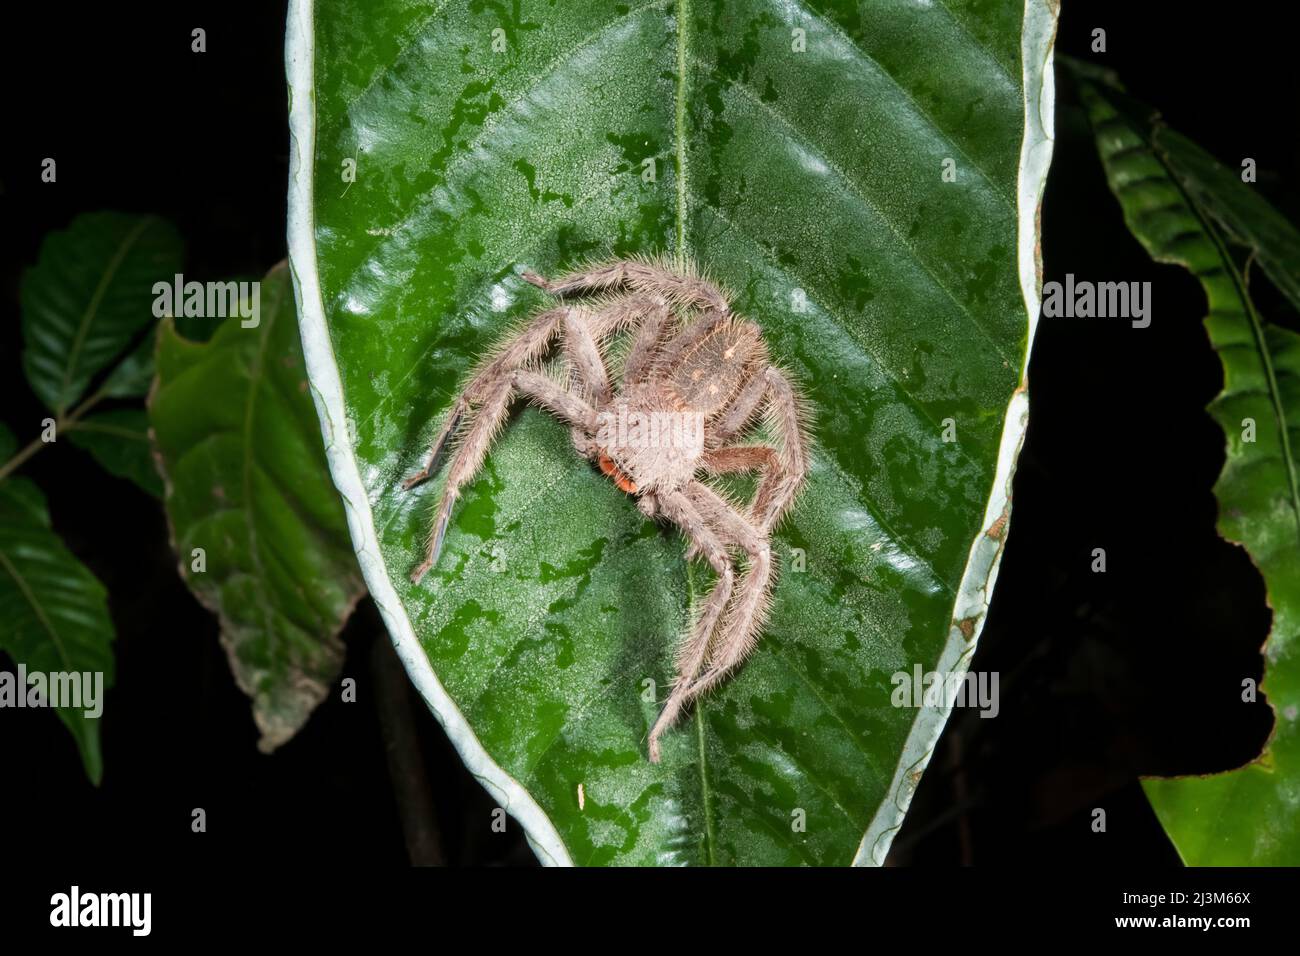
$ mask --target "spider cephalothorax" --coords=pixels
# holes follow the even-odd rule
[[[553,282],[527,272],[523,278],[567,302],[540,313],[507,339],[473,374],[440,429],[423,470],[404,482],[407,489],[431,477],[450,438],[459,434],[424,560],[411,576],[416,583],[437,562],[456,499],[480,467],[516,396],[521,394],[569,424],[575,448],[632,497],[644,514],[677,524],[690,546],[686,557],[704,556],[718,576],[677,653],[677,680],[649,736],[649,759],[659,761],[659,738],[688,703],[719,684],[753,650],[764,622],[776,571],[769,546],[772,529],[791,505],[807,474],[808,440],[800,396],[783,373],[770,363],[759,327],[734,315],[726,296],[692,270],[674,269],[653,261],[623,260],[588,268]],[[705,481],[710,476],[750,471],[760,474],[750,505],[737,505]],[[610,344],[624,331],[631,339],[617,384],[609,369]],[[771,445],[744,440],[762,416],[777,440]],[[547,375],[541,366],[559,341],[564,376]]]

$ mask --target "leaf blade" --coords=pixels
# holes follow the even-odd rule
[[[67,229],[46,236],[37,264],[24,273],[21,284],[24,345],[23,364],[31,388],[52,411],[61,416],[81,397],[92,380],[152,322],[153,283],[172,280],[181,267],[183,244],[172,226],[162,219],[104,212],[78,216]]]
[[[1219,534],[1245,548],[1263,577],[1275,619],[1265,647],[1266,673],[1262,686],[1275,713],[1275,729],[1259,758],[1241,768],[1210,776],[1145,779],[1143,788],[1183,859],[1191,865],[1284,865],[1300,861],[1300,823],[1291,811],[1293,782],[1300,771],[1300,737],[1294,726],[1300,691],[1292,659],[1300,620],[1300,507],[1294,435],[1300,432],[1300,336],[1264,321],[1251,298],[1246,275],[1230,250],[1233,243],[1244,244],[1269,265],[1269,276],[1286,275],[1294,282],[1300,235],[1257,196],[1190,141],[1164,127],[1153,113],[1110,85],[1079,77],[1080,90],[1094,129],[1107,176],[1132,232],[1156,260],[1180,264],[1197,276],[1208,299],[1205,326],[1224,368],[1224,389],[1208,408],[1227,440],[1225,466],[1213,490],[1220,504]],[[1245,440],[1247,418],[1256,424],[1254,439]]]
[[[108,610],[106,589],[64,545],[52,529],[44,496],[33,482],[12,476],[0,481],[0,615],[6,624],[0,631],[0,647],[30,672],[101,674],[103,691],[113,685],[115,668],[111,646],[116,636]],[[59,707],[55,710],[74,738],[89,780],[97,786],[102,780],[103,766],[98,717],[86,717],[86,708]],[[7,430],[0,426],[0,449],[12,450],[13,442]],[[27,695],[27,687],[15,686],[16,693]]]
[[[353,555],[344,535],[344,518],[326,474],[315,417],[309,401],[285,268],[279,265],[263,279],[264,303],[258,328],[245,328],[236,320],[225,320],[206,344],[183,339],[168,319],[160,329],[157,358],[158,380],[147,407],[166,489],[164,501],[183,578],[199,600],[220,617],[223,643],[239,686],[251,698],[264,752],[280,747],[298,731],[340,672],[344,656],[339,634],[362,590]],[[195,549],[202,549],[203,571],[195,569]]]

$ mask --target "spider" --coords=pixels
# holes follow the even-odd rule
[[[765,621],[776,573],[769,540],[774,527],[795,501],[807,475],[809,438],[803,399],[785,373],[771,363],[759,327],[733,314],[727,297],[692,267],[677,269],[658,261],[633,259],[595,265],[551,282],[529,271],[522,277],[560,300],[503,340],[470,377],[437,435],[422,470],[404,481],[403,489],[412,488],[434,475],[450,441],[451,463],[423,560],[411,575],[415,584],[437,563],[457,497],[481,467],[515,397],[522,395],[569,425],[574,448],[631,497],[644,515],[675,523],[689,543],[687,560],[702,556],[716,572],[716,580],[677,651],[675,683],[648,736],[649,760],[660,761],[660,738],[687,705],[721,683],[753,650]],[[756,491],[747,507],[736,503],[702,479],[738,472],[758,472]],[[630,339],[617,385],[610,372],[610,345],[624,331]],[[778,441],[773,445],[744,441],[762,417]],[[562,353],[560,367],[549,375],[542,365],[558,339]]]

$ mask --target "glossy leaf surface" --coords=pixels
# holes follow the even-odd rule
[[[523,825],[544,862],[588,864],[839,864],[882,861],[947,710],[892,707],[893,674],[963,667],[974,647],[1005,526],[1006,489],[1023,422],[1022,370],[1029,338],[1025,284],[1034,285],[1034,216],[1050,144],[1039,123],[1054,19],[1045,4],[996,2],[796,4],[782,2],[429,4],[384,0],[365,7],[329,0],[293,4],[288,53],[293,98],[290,245],[303,313],[304,343],[332,462],[368,582],[411,673],[473,771]],[[733,292],[736,309],[761,325],[774,355],[805,383],[818,439],[810,485],[777,538],[782,575],[763,643],[741,672],[668,735],[661,766],[646,761],[645,738],[672,677],[672,650],[711,579],[703,566],[687,565],[678,533],[645,520],[613,484],[574,456],[566,429],[536,410],[518,412],[459,505],[441,562],[420,587],[411,585],[440,481],[405,495],[397,487],[417,467],[468,367],[512,325],[547,302],[519,273],[559,274],[590,259],[653,253],[698,262]]]
[[[60,417],[81,398],[93,380],[126,352],[153,321],[154,283],[171,280],[181,268],[183,246],[173,227],[162,219],[105,212],[78,216],[66,230],[50,234],[44,241],[38,263],[24,274],[21,289],[24,343],[23,363],[32,390]],[[109,391],[121,394],[127,382],[115,379]]]
[[[12,476],[0,480],[0,622],[0,648],[29,674],[76,676],[77,685],[87,694],[99,674],[97,706],[60,707],[55,711],[73,734],[88,777],[98,785],[104,773],[99,734],[104,701],[102,695],[114,682],[114,660],[111,646],[116,633],[109,615],[105,588],[65,546],[52,528],[45,497],[35,484],[25,478]],[[8,459],[16,447],[12,435],[0,425],[0,462]],[[18,684],[16,670],[3,676],[14,683],[4,693],[30,695],[31,683]],[[4,708],[18,706],[16,698],[4,699]]]

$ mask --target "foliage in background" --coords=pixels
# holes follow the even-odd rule
[[[337,633],[359,594],[359,579],[347,540],[341,505],[328,485],[319,430],[302,371],[302,356],[282,266],[265,279],[262,331],[241,329],[238,320],[183,319],[187,332],[220,340],[209,347],[181,340],[169,321],[160,345],[170,379],[183,377],[190,362],[204,367],[187,376],[207,386],[185,396],[185,385],[168,381],[183,398],[155,403],[167,442],[165,458],[179,473],[167,498],[169,517],[188,543],[205,537],[195,525],[203,518],[191,482],[227,481],[238,505],[205,529],[212,533],[206,576],[184,573],[195,594],[222,617],[224,642],[240,685],[252,696],[265,749],[283,742],[297,730],[336,676],[342,655]],[[48,419],[27,426],[38,435],[19,451],[10,429],[0,426],[0,650],[31,672],[101,672],[105,689],[114,682],[113,629],[105,589],[53,532],[44,496],[30,480],[13,475],[32,455],[65,439],[88,452],[110,473],[132,481],[156,498],[164,491],[150,445],[150,420],[142,402],[154,379],[155,282],[171,283],[183,264],[183,246],[173,227],[157,218],[105,212],[82,215],[44,241],[37,264],[24,273],[21,289],[24,370],[30,387],[50,411]],[[93,783],[102,777],[99,719],[85,717],[82,708],[60,708]],[[268,475],[278,477],[288,492],[267,485]],[[257,528],[263,548],[248,546]],[[184,441],[205,445],[192,456]],[[217,445],[232,454],[212,456]],[[187,551],[182,568],[193,567]]]
[[[103,693],[113,684],[114,666],[111,644],[115,637],[104,587],[66,547],[52,529],[45,497],[34,483],[22,477],[11,476],[0,480],[0,622],[0,648],[29,672],[101,672]],[[56,712],[74,736],[88,777],[98,785],[103,771],[98,718],[86,716],[86,707],[59,707]],[[11,432],[0,424],[0,457],[7,461],[17,448]],[[27,696],[28,687],[15,685],[15,692]],[[102,708],[102,697],[95,703]]]
[[[263,751],[271,751],[297,733],[338,676],[345,652],[338,634],[363,590],[340,501],[329,477],[316,416],[309,394],[287,269],[281,263],[261,281],[259,323],[251,329],[232,319],[223,321],[207,344],[184,339],[168,319],[159,331],[156,385],[148,404],[160,469],[166,480],[165,504],[182,576],[201,602],[220,617],[222,642],[240,687],[251,697]]]
[[[1300,815],[1295,812],[1300,783],[1300,495],[1298,445],[1300,441],[1300,336],[1261,317],[1250,288],[1262,270],[1295,309],[1300,310],[1300,234],[1244,181],[1240,170],[1229,169],[1164,124],[1153,110],[1129,98],[1112,78],[1080,69],[1076,77],[1112,191],[1120,201],[1127,224],[1155,260],[1183,265],[1199,279],[1209,303],[1205,326],[1224,368],[1224,388],[1209,409],[1227,437],[1226,462],[1214,490],[1220,504],[1218,528],[1223,538],[1244,546],[1263,576],[1273,614],[1272,629],[1264,649],[1266,672],[1262,687],[1275,714],[1274,730],[1261,756],[1242,768],[1210,776],[1146,780],[1145,789],[1160,819],[1185,861],[1195,865],[1293,865],[1300,861]]]
[[[103,672],[105,690],[113,683],[113,630],[104,588],[53,532],[44,496],[32,482],[12,475],[26,460],[49,444],[69,437],[114,473],[131,477],[152,493],[157,490],[143,417],[138,408],[91,413],[105,401],[138,399],[147,390],[152,368],[150,356],[152,283],[180,271],[184,247],[171,225],[157,218],[100,213],[79,216],[67,230],[50,234],[43,243],[38,262],[24,274],[21,285],[23,365],[29,385],[51,414],[45,421],[28,423],[27,430],[41,433],[19,452],[6,428],[0,452],[0,618],[0,648],[31,672]],[[58,714],[74,735],[89,779],[98,784],[103,773],[98,719],[86,718],[81,708],[58,708]]]

